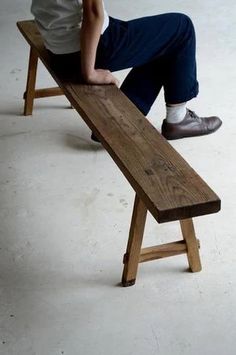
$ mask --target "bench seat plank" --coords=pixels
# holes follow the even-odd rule
[[[34,21],[22,21],[17,23],[19,29],[31,47],[35,49],[38,55],[74,107],[87,124],[95,133],[135,190],[155,219],[160,223],[176,220],[181,220],[197,216],[214,213],[220,210],[220,199],[204,181],[162,136],[126,96],[114,85],[104,85],[98,86],[67,82],[59,73],[55,74],[50,66],[50,60]]]

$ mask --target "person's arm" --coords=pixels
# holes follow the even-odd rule
[[[93,84],[114,84],[118,85],[117,79],[113,76],[109,70],[95,69],[95,65],[97,48],[101,33],[104,20],[104,13],[102,0],[83,0],[83,17],[80,40],[81,52],[81,68],[83,77],[86,82]]]

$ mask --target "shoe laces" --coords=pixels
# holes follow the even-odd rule
[[[189,109],[187,109],[190,116],[192,118],[199,122],[201,122],[202,121],[200,117],[193,111]]]

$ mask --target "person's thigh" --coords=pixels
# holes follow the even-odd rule
[[[101,37],[98,48],[96,66],[105,68],[114,71],[142,65],[157,58],[164,56],[169,56],[177,50],[188,27],[192,25],[191,21],[188,16],[180,13],[167,13],[167,14],[145,17],[128,21],[123,21],[111,18],[109,26]]]

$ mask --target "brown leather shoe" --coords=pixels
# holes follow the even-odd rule
[[[207,117],[200,117],[194,112],[188,109],[187,110],[185,117],[180,123],[169,123],[165,120],[163,120],[162,129],[161,127],[162,134],[166,139],[171,140],[183,138],[188,137],[192,137],[210,134],[214,132],[219,129],[223,122],[219,118],[215,116]]]
[[[91,139],[96,142],[100,143],[100,141],[96,136],[93,131],[91,134]]]

